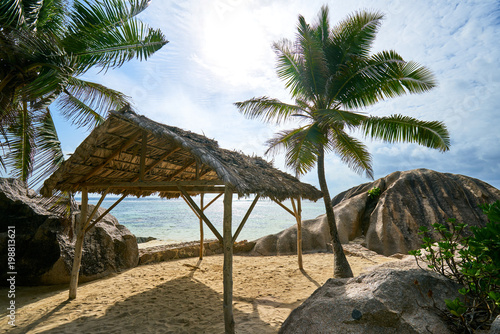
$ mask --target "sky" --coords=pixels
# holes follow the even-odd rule
[[[103,72],[93,71],[87,73],[84,78],[120,91],[131,97],[135,111],[156,121],[205,135],[218,141],[220,147],[237,150],[249,155],[264,156],[267,141],[278,130],[295,126],[290,124],[279,127],[248,119],[239,113],[233,103],[261,96],[271,96],[290,103],[290,97],[275,72],[276,57],[271,46],[273,42],[286,38],[294,39],[299,14],[313,24],[322,5],[329,4],[331,27],[357,10],[372,10],[384,13],[385,17],[371,51],[395,50],[407,61],[412,60],[429,68],[437,79],[438,87],[424,94],[399,97],[379,103],[361,111],[376,116],[402,114],[430,121],[437,120],[445,123],[451,135],[451,149],[444,153],[411,144],[389,144],[364,138],[359,134],[353,134],[364,141],[372,154],[375,180],[395,171],[425,168],[441,172],[461,174],[480,179],[500,189],[500,2],[496,0],[455,1],[415,0],[352,0],[348,1],[282,0],[243,0],[179,1],[153,0],[148,8],[138,17],[153,28],[160,28],[169,40],[168,44],[146,61],[133,60],[118,69]],[[371,180],[350,170],[332,153],[326,160],[326,172],[331,195]],[[57,125],[64,152],[71,153],[89,133],[81,129],[76,129],[57,118]],[[282,155],[264,157],[273,161],[276,167],[287,172]],[[316,171],[312,170],[300,179],[318,187]]]

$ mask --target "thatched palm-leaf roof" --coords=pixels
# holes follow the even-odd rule
[[[42,191],[43,195],[50,196],[54,190],[67,191],[78,191],[85,187],[91,192],[147,196],[157,192],[162,197],[180,197],[179,185],[185,188],[188,193],[215,192],[225,186],[230,186],[241,196],[256,194],[281,200],[301,197],[315,201],[322,196],[321,192],[311,185],[303,183],[294,177],[275,168],[268,162],[260,158],[220,148],[216,142],[201,135],[174,127],[155,122],[134,112],[129,107],[118,111],[111,111],[107,120],[93,131],[78,147],[69,159],[45,181]]]

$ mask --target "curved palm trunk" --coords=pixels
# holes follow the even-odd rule
[[[334,256],[334,277],[340,278],[353,277],[352,271],[343,251],[343,249],[339,239],[335,221],[335,217],[333,209],[332,203],[326,181],[324,161],[324,151],[322,146],[319,156],[318,154],[318,177],[320,186],[323,196],[327,218],[331,236]]]

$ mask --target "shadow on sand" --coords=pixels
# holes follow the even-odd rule
[[[109,307],[103,316],[82,316],[74,320],[49,329],[43,330],[51,321],[51,316],[72,302],[65,301],[38,320],[23,328],[17,328],[11,333],[26,333],[36,328],[37,333],[130,333],[224,333],[224,327],[222,303],[223,295],[194,279],[191,274],[161,284],[150,290],[130,297]],[[234,314],[237,331],[243,332],[268,333],[276,333],[279,329],[261,320],[256,305],[260,302],[253,300],[246,300],[235,297],[235,301],[240,300],[253,303],[252,311],[247,313],[234,309]]]

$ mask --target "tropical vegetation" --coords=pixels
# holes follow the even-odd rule
[[[129,103],[129,98],[121,93],[97,83],[84,80],[81,76],[94,67],[104,71],[119,67],[134,58],[144,60],[160,49],[168,42],[160,30],[152,29],[135,17],[149,6],[150,0],[54,0],[36,1],[3,0],[0,4],[0,143],[2,149],[0,165],[16,177],[36,183],[54,170],[64,159],[54,120],[54,110],[58,110],[66,120],[79,127],[93,128],[100,123],[108,110],[120,108]]]
[[[276,70],[279,78],[283,80],[294,102],[286,103],[274,98],[263,96],[236,103],[237,108],[247,117],[279,124],[294,120],[300,123],[298,127],[277,133],[269,142],[269,153],[276,153],[284,149],[286,153],[286,164],[299,174],[307,173],[317,164],[318,179],[322,191],[334,252],[334,276],[339,277],[351,277],[352,272],[343,252],[338,236],[333,209],[325,174],[325,154],[334,153],[353,170],[373,178],[372,160],[367,148],[360,140],[354,137],[354,131],[360,131],[365,137],[379,139],[389,143],[402,142],[416,143],[430,148],[447,151],[450,145],[449,135],[445,125],[438,121],[423,121],[401,114],[381,117],[369,115],[361,111],[380,101],[409,93],[422,93],[430,90],[437,85],[430,70],[412,61],[405,61],[397,52],[390,50],[369,54],[383,18],[382,13],[371,11],[361,11],[354,13],[335,26],[330,28],[328,6],[322,6],[315,24],[309,25],[303,16],[299,16],[295,42],[285,39],[272,44],[277,56]]]
[[[478,329],[483,329],[492,322],[500,312],[500,200],[492,204],[485,204],[481,206],[489,221],[484,227],[468,227],[466,223],[459,223],[454,219],[449,219],[447,224],[435,223],[432,226],[439,239],[434,239],[428,228],[422,226],[419,233],[422,237],[422,248],[410,251],[409,254],[415,256],[418,265],[425,263],[427,268],[460,284],[461,288],[457,291],[463,296],[453,299],[445,299],[446,307],[456,323],[458,332],[471,333]]]

